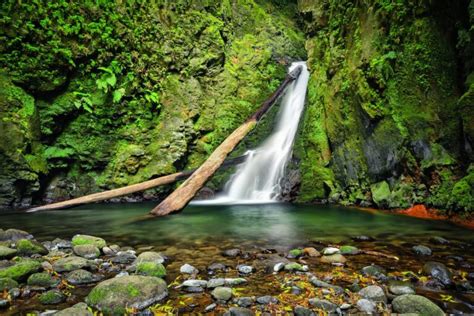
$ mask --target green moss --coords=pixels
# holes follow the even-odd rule
[[[93,245],[100,249],[101,249],[106,246],[106,241],[103,239],[99,237],[92,236],[86,235],[75,235],[72,239],[72,244],[73,246],[84,245]]]
[[[303,253],[304,252],[300,249],[293,249],[289,251],[289,255],[293,257],[294,258],[300,257]]]
[[[350,254],[352,255],[357,254],[359,253],[359,249],[357,247],[346,245],[342,246],[341,245],[340,250],[341,254],[346,255]]]
[[[59,303],[63,301],[65,297],[60,291],[56,290],[51,290],[44,293],[39,296],[39,300],[41,304],[50,305],[58,304]]]
[[[60,282],[59,281],[54,279],[49,273],[44,272],[42,273],[35,273],[29,276],[27,283],[28,285],[32,286],[47,287],[45,288],[51,287],[56,285]]]
[[[17,288],[18,286],[18,282],[10,278],[6,277],[2,277],[1,279],[0,277],[0,291],[8,290],[12,288]]]
[[[164,266],[162,264],[153,262],[142,262],[137,265],[136,269],[136,273],[139,274],[143,275],[159,277],[161,278],[166,276],[166,270]]]
[[[38,271],[41,267],[41,263],[35,260],[27,259],[22,259],[15,263],[14,265],[0,270],[0,278],[9,278],[13,279],[17,281],[21,281],[27,278],[31,274]]]
[[[44,255],[48,253],[48,251],[43,245],[38,242],[26,239],[21,239],[16,242],[16,247],[19,255],[26,255],[39,254]]]

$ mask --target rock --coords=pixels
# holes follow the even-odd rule
[[[211,294],[216,300],[227,301],[232,297],[232,289],[228,287],[216,287],[211,293]]]
[[[186,263],[180,267],[180,271],[181,273],[190,274],[198,274],[199,272],[199,270],[193,266]]]
[[[252,316],[256,314],[251,310],[246,308],[238,307],[231,307],[225,314],[224,312],[224,316]]]
[[[106,314],[125,314],[127,308],[133,308],[141,310],[162,300],[168,295],[166,282],[159,278],[148,276],[135,276],[127,276],[106,280],[95,286],[86,298],[86,303]]]
[[[192,286],[194,287],[185,287],[184,290],[189,293],[200,293],[204,292],[204,288],[196,286]]]
[[[344,289],[342,287],[334,285],[331,284],[318,279],[319,278],[313,277],[310,279],[310,283],[314,285],[313,286],[321,288],[333,289],[334,290],[336,294],[340,294],[344,293]]]
[[[284,268],[287,271],[298,271],[305,272],[309,270],[307,266],[304,266],[298,263],[293,262],[285,265]]]
[[[0,244],[0,260],[3,259],[9,259],[15,256],[17,252],[17,250],[9,248],[10,247],[1,246]]]
[[[152,276],[161,278],[166,276],[166,270],[163,264],[154,262],[140,262],[136,267],[136,273],[142,275]]]
[[[120,264],[128,264],[134,262],[136,262],[137,257],[136,256],[133,252],[129,251],[121,251],[117,253],[116,256],[111,258],[111,262],[113,263]]]
[[[238,271],[243,274],[249,274],[253,272],[253,268],[252,266],[241,264],[243,265],[238,265],[237,268]]]
[[[347,310],[351,308],[352,306],[353,305],[346,303],[341,304],[339,307],[341,310]]]
[[[20,239],[16,241],[16,246],[18,254],[24,256],[30,256],[34,254],[37,254],[44,255],[48,254],[48,250],[40,243],[36,241],[27,239]]]
[[[225,265],[221,263],[213,263],[207,267],[207,270],[212,272],[219,271],[225,271],[227,269],[226,265]]]
[[[230,257],[236,257],[240,255],[241,254],[241,250],[239,249],[229,249],[222,252],[223,256]]]
[[[413,252],[417,254],[418,255],[426,256],[430,256],[432,253],[431,249],[428,247],[421,245],[417,245],[412,247]]]
[[[406,282],[391,282],[388,288],[391,293],[395,295],[411,294],[415,294],[415,291],[410,283]]]
[[[363,267],[361,271],[364,276],[369,276],[377,278],[381,278],[385,277],[386,271],[385,269],[380,266],[376,265],[371,265],[369,266]]]
[[[134,263],[136,265],[143,262],[154,262],[159,264],[163,264],[165,261],[165,259],[160,253],[156,252],[148,251],[140,254],[136,259]]]
[[[58,304],[64,301],[66,297],[58,290],[50,290],[40,295],[39,298],[40,303],[46,305],[51,305]]]
[[[79,235],[75,235],[72,239],[72,244],[73,246],[84,245],[93,245],[100,249],[101,249],[106,246],[106,242],[103,238],[88,235],[84,235],[78,234]]]
[[[210,288],[214,288],[216,287],[225,285],[225,279],[223,278],[213,278],[215,279],[210,279],[207,283],[207,287]]]
[[[72,243],[71,241],[58,238],[57,238],[52,241],[52,242],[54,250],[63,249],[67,249],[72,248]]]
[[[41,263],[35,260],[29,259],[23,259],[16,262],[14,265],[3,268],[0,268],[0,278],[10,278],[16,281],[21,281],[26,279],[30,275],[40,270],[41,268]]]
[[[292,249],[291,251],[290,249],[288,256],[286,257],[294,259],[299,257],[303,255],[303,251],[300,249]]]
[[[400,313],[417,313],[421,315],[440,316],[444,316],[445,314],[441,308],[434,303],[428,299],[422,296],[410,294],[406,294],[404,295],[398,296],[392,301],[393,311]]]
[[[295,316],[315,316],[316,314],[311,310],[305,307],[301,306],[296,306],[293,311],[294,311]]]
[[[88,306],[84,303],[79,303],[71,307],[65,309],[54,314],[56,316],[93,316],[92,312],[88,310]]]
[[[224,281],[225,281],[225,285],[230,286],[235,286],[240,285],[248,282],[247,281],[247,280],[243,278],[225,278]]]
[[[358,235],[360,236],[356,236],[352,237],[352,240],[360,242],[365,242],[372,241],[376,240],[372,237],[363,235]]]
[[[322,255],[315,249],[316,248],[311,247],[308,247],[303,249],[303,253],[310,257],[318,257]]]
[[[117,255],[115,254],[119,251],[114,251],[111,247],[105,246],[107,247],[102,248],[102,253],[103,251],[104,255],[108,256],[112,256]]]
[[[447,286],[449,286],[453,284],[452,280],[452,276],[451,273],[445,265],[441,263],[432,261],[428,261],[423,267],[423,271],[427,274],[431,275],[435,280],[439,281],[442,285]]]
[[[217,306],[217,304],[215,303],[213,303],[207,306],[206,307],[204,311],[205,312],[210,312],[214,310]]]
[[[47,288],[53,287],[57,286],[60,282],[60,280],[55,278],[48,273],[47,272],[44,272],[40,273],[35,273],[29,276],[27,283],[30,286],[35,286]]]
[[[450,242],[450,241],[442,237],[438,236],[435,236],[430,238],[430,241],[437,244],[443,244],[441,245],[449,244]]]
[[[16,298],[20,297],[21,291],[19,288],[15,287],[13,288],[11,288],[8,292],[10,296],[12,299],[16,299]],[[1,290],[1,286],[0,288]]]
[[[99,257],[100,255],[100,250],[95,245],[91,244],[84,244],[82,245],[78,245],[73,247],[73,250],[75,254],[81,257],[88,259],[94,259]]]
[[[18,283],[16,281],[11,278],[5,277],[1,278],[0,279],[0,293],[4,291],[5,290],[10,290],[10,289],[18,287]]]
[[[383,290],[380,286],[375,285],[371,285],[364,288],[359,291],[358,294],[364,298],[372,301],[379,302],[387,302],[387,299]]]
[[[182,283],[182,286],[189,287],[203,287],[203,288],[207,287],[208,281],[204,280],[197,280],[191,279],[193,280],[187,280]]]
[[[262,296],[257,298],[256,300],[258,304],[266,305],[271,304],[278,304],[279,300],[276,298],[272,296],[268,295],[264,296]]]
[[[68,272],[79,269],[91,267],[92,264],[87,260],[86,259],[81,257],[72,256],[70,257],[62,258],[53,263],[53,269],[57,272]]]
[[[361,299],[357,301],[357,308],[361,311],[368,314],[372,314],[376,313],[377,310],[376,303],[370,300],[366,299]]]
[[[104,276],[95,275],[88,271],[82,269],[78,269],[71,272],[67,274],[66,279],[70,284],[74,285],[78,285],[94,283],[100,281],[103,277]]]
[[[341,254],[346,255],[355,255],[359,253],[360,252],[358,248],[353,246],[347,245],[343,245],[345,246],[341,246],[340,249]]]
[[[10,306],[10,304],[9,300],[5,299],[0,299],[0,309],[4,309]]]
[[[309,298],[309,304],[313,306],[318,309],[320,309],[324,311],[329,313],[333,313],[337,310],[338,306],[335,304],[327,300],[315,298],[311,298],[310,300]]]
[[[33,237],[32,235],[25,231],[14,229],[9,229],[5,231],[0,231],[0,241],[12,241],[14,242],[21,239],[32,239]]]
[[[43,270],[53,270],[53,266],[47,261],[45,261],[41,263],[41,268],[42,266]]]
[[[235,303],[240,307],[251,307],[255,300],[251,297],[240,297],[235,299],[234,298],[234,303]]]
[[[336,254],[340,254],[340,249],[333,247],[327,247],[323,249],[322,252],[324,256],[327,256]]]
[[[285,263],[280,262],[280,263],[275,264],[273,268],[274,273],[275,272],[278,272],[284,269],[285,267]]]
[[[325,263],[344,263],[348,260],[341,254],[336,253],[336,254],[329,255],[325,255],[320,258],[320,262]]]

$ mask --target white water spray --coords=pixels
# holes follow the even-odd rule
[[[294,62],[289,69],[289,72],[301,65],[303,68],[297,80],[289,85],[283,98],[281,104],[277,117],[275,129],[272,133],[257,149],[247,151],[247,160],[239,165],[236,172],[231,178],[225,186],[224,192],[214,200],[206,201],[199,201],[199,204],[244,204],[269,203],[276,202],[281,191],[281,187],[280,183],[284,175],[286,166],[291,157],[294,140],[297,131],[300,118],[304,108],[306,92],[309,75],[305,62]]]

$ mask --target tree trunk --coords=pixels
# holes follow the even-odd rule
[[[184,182],[172,193],[149,213],[155,216],[162,216],[179,211],[184,208],[222,164],[226,157],[251,130],[281,94],[289,83],[297,79],[301,72],[302,68],[300,65],[287,75],[285,79],[276,91],[262,104],[260,108],[229,136],[220,144],[206,161]]]
[[[161,185],[168,184],[184,179],[190,176],[196,169],[187,171],[179,172],[136,184],[112,190],[92,194],[69,200],[32,208],[26,212],[34,212],[44,210],[49,210],[62,209],[84,204],[102,201],[150,189]],[[230,166],[244,161],[246,157],[245,155],[232,159],[224,161],[223,167]]]

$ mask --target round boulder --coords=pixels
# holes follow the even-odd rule
[[[410,294],[406,294],[397,297],[392,301],[392,305],[395,312],[400,313],[416,313],[421,315],[440,316],[444,316],[445,314],[441,308],[434,303],[428,299],[422,296]]]

